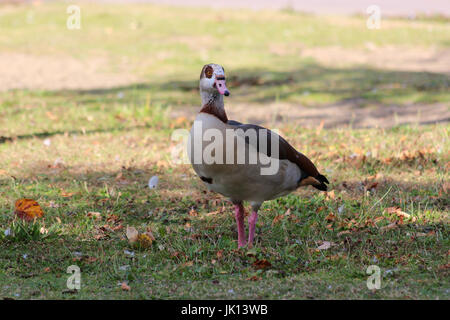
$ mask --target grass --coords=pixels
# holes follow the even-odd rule
[[[261,209],[254,249],[237,250],[237,235],[231,205],[220,195],[208,193],[189,165],[173,165],[170,152],[179,142],[170,140],[173,130],[191,127],[187,119],[169,120],[170,111],[200,103],[196,89],[197,75],[205,60],[220,61],[230,74],[230,88],[236,88],[227,103],[302,103],[314,108],[351,99],[362,99],[362,105],[373,104],[445,103],[448,99],[448,75],[441,73],[394,71],[355,65],[345,68],[324,66],[311,59],[298,58],[297,51],[276,55],[267,50],[274,44],[281,48],[295,42],[305,47],[339,45],[350,50],[364,47],[364,42],[412,47],[448,46],[448,25],[439,20],[409,21],[395,19],[386,21],[387,29],[376,34],[358,26],[366,23],[362,17],[320,17],[283,11],[258,13],[228,10],[182,9],[148,6],[101,6],[83,5],[83,33],[65,30],[65,7],[60,4],[47,4],[35,7],[0,7],[0,26],[7,36],[0,37],[0,48],[12,52],[28,52],[31,47],[36,55],[72,56],[79,59],[105,55],[111,69],[123,57],[129,58],[132,71],[144,79],[142,83],[117,88],[89,90],[13,90],[0,93],[0,297],[19,299],[176,299],[198,298],[337,299],[346,298],[449,299],[448,263],[449,243],[448,211],[449,127],[447,123],[422,126],[413,124],[385,129],[354,129],[350,127],[330,129],[308,129],[294,122],[278,128],[290,142],[314,161],[331,182],[331,192],[323,193],[303,188],[286,197],[265,203]],[[14,214],[14,202],[20,198],[32,198],[39,202],[46,214],[33,225],[18,221]],[[142,232],[150,228],[156,239],[149,248],[136,248],[128,243],[124,232],[129,225]],[[381,290],[367,290],[367,268],[370,264],[381,267]],[[82,286],[78,292],[66,289],[69,265],[80,266]],[[156,175],[161,179],[157,189],[146,188],[149,178]],[[19,23],[31,10],[34,14],[33,25]],[[391,207],[398,207],[410,217],[395,214]],[[120,286],[124,281],[132,288],[124,292]],[[318,250],[325,242],[330,242],[330,249]],[[49,231],[45,234],[36,231],[43,227]],[[98,220],[90,212],[100,212]]]

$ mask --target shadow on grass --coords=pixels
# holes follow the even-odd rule
[[[135,125],[128,127],[113,127],[105,129],[105,128],[101,129],[79,130],[74,130],[66,131],[61,130],[44,132],[29,134],[14,136],[15,137],[0,136],[0,143],[11,142],[15,140],[26,140],[34,138],[44,138],[51,137],[56,135],[60,135],[69,134],[69,135],[102,133],[115,132],[119,131],[120,132],[124,132],[131,131],[137,129],[147,129],[153,127],[150,125]]]
[[[325,127],[333,127],[351,124],[356,126],[368,119],[374,119],[383,124],[385,118],[404,117],[402,124],[414,122],[427,124],[450,121],[446,114],[442,114],[441,119],[424,119],[419,122],[415,121],[418,112],[416,108],[409,108],[412,102],[424,104],[445,101],[450,82],[450,74],[442,73],[395,71],[372,69],[366,67],[342,69],[325,67],[311,63],[290,71],[278,71],[259,69],[240,69],[228,71],[228,81],[232,96],[231,102],[266,104],[277,102],[295,103],[304,106],[328,108],[326,112],[311,115],[299,114],[290,114],[289,119],[295,119],[318,124],[325,119]],[[47,94],[61,97],[65,100],[75,101],[79,104],[91,105],[104,104],[134,105],[139,109],[149,104],[150,96],[152,106],[188,106],[199,105],[198,80],[196,75],[190,80],[182,81],[175,79],[161,81],[157,80],[106,89],[72,90],[53,91]],[[65,133],[78,134],[80,130],[41,132],[13,137],[0,136],[0,143],[16,139],[20,140],[36,137],[44,138]],[[125,127],[122,123],[107,129],[92,129],[85,132],[91,133],[132,130],[137,127]]]
[[[400,100],[412,94],[434,94],[448,90],[450,79],[449,74],[442,73],[379,70],[365,67],[344,69],[324,67],[316,64],[306,64],[302,67],[291,71],[275,71],[260,69],[241,69],[228,71],[228,86],[235,97],[243,102],[254,103],[266,103],[276,101],[289,101],[294,97],[303,96],[326,95],[331,103],[345,102],[357,100],[359,106],[363,107],[366,102],[381,102],[387,98],[395,98]],[[73,91],[76,95],[85,96],[85,103],[96,99],[91,96],[108,96],[120,94],[126,97],[135,97],[149,92],[160,93],[167,98],[164,102],[176,103],[178,98],[171,98],[171,93],[193,94],[195,99],[189,98],[181,103],[185,105],[198,100],[198,78],[193,76],[192,80],[182,81],[173,79],[165,82],[157,82],[140,83],[107,89],[94,89]],[[435,102],[432,97],[426,97],[424,102]]]

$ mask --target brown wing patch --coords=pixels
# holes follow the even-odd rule
[[[315,185],[319,185],[320,183],[316,178],[310,176],[306,178],[305,178],[300,181],[299,186]]]
[[[282,137],[261,126],[249,124],[242,125],[236,126],[236,129],[242,129],[245,131],[250,129],[255,130],[267,130],[267,155],[272,156],[271,148],[271,144],[272,134],[279,138],[279,151],[278,158],[281,160],[286,159],[294,163],[308,176],[316,177],[320,174],[315,166],[306,156],[299,152],[293,147]],[[259,144],[254,147],[259,151]],[[259,139],[260,136],[257,132],[257,138]]]

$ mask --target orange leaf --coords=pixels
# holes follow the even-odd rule
[[[40,206],[35,200],[31,199],[20,199],[16,201],[15,206],[15,213],[18,217],[27,221],[30,221],[37,218],[41,218],[44,214],[44,213]]]
[[[326,195],[326,200],[331,200],[329,199],[334,200],[335,200],[335,194],[334,190],[327,192]]]
[[[272,224],[273,225],[281,221],[284,217],[284,215],[278,215],[273,219]]]
[[[68,192],[62,191],[61,192],[61,196],[65,198],[69,198],[73,196],[75,193]]]
[[[270,268],[272,266],[270,262],[265,259],[260,260],[256,259],[256,260],[252,265],[257,269],[263,269]]]
[[[246,279],[246,280],[251,281],[257,281],[261,280],[261,277],[254,275],[254,276],[247,278]]]

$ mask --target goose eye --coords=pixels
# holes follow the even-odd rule
[[[205,71],[205,75],[207,78],[211,78],[213,74],[213,68],[210,66],[208,66]]]

